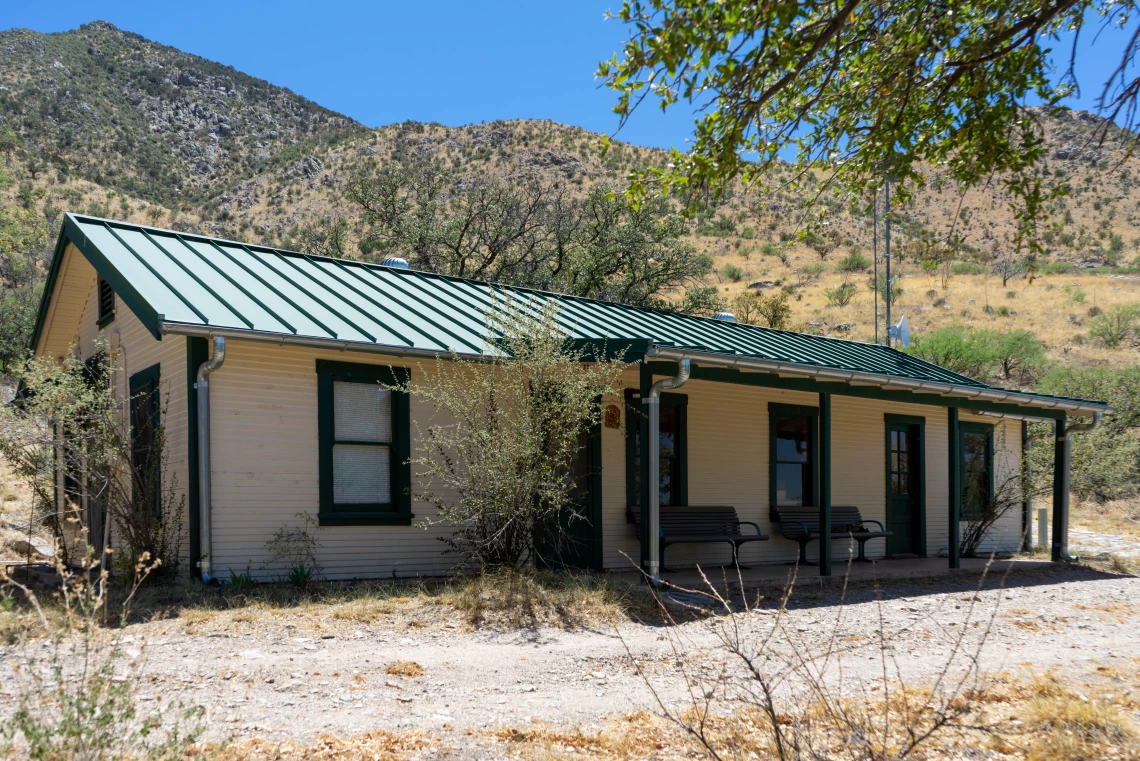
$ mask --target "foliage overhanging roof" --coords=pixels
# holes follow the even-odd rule
[[[69,213],[64,221],[31,345],[37,346],[65,245],[73,242],[157,339],[165,333],[192,333],[213,330],[247,332],[252,336],[325,341],[350,349],[382,350],[390,347],[395,354],[455,353],[477,355],[493,351],[485,325],[485,312],[508,301],[538,306],[557,301],[561,325],[571,338],[644,353],[649,346],[671,347],[711,354],[772,361],[805,367],[847,371],[984,390],[990,386],[885,346],[772,329],[404,269],[317,256]],[[1020,392],[1026,405],[1058,398]]]

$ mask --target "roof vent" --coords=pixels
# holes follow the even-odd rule
[[[397,257],[387,257],[380,262],[381,265],[394,268],[409,269],[408,263],[405,258]]]
[[[735,316],[732,312],[722,311],[714,314],[713,319],[721,321],[730,322],[736,322]]]

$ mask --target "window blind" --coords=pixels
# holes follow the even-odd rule
[[[335,504],[388,504],[392,502],[391,473],[392,415],[391,391],[377,383],[359,383],[336,381],[333,385],[334,429],[333,464],[333,496]]]

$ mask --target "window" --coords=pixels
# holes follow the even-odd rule
[[[818,476],[818,451],[817,435],[818,407],[769,403],[770,451],[769,465],[771,506],[811,506],[816,504]]]
[[[133,500],[137,510],[147,507],[159,516],[161,511],[160,488],[161,464],[160,445],[159,365],[156,364],[131,376],[129,382],[130,404],[130,432]]]
[[[663,393],[659,403],[659,471],[660,479],[659,494],[661,506],[686,505],[688,500],[687,487],[687,395]],[[641,445],[640,428],[642,408],[639,392],[627,389],[627,505],[633,507],[641,506]]]
[[[110,284],[100,276],[97,285],[98,309],[98,326],[101,330],[113,322],[115,318],[115,294]]]
[[[408,377],[408,369],[317,360],[320,481],[320,525],[410,525],[412,517],[410,510],[409,411],[407,395],[387,387],[405,382]]]
[[[960,423],[961,442],[960,451],[960,466],[962,475],[961,520],[979,520],[984,518],[987,512],[992,509],[993,475],[993,428],[989,425],[970,423]]]

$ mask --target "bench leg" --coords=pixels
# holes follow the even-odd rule
[[[805,540],[799,540],[799,557],[798,564],[808,566],[815,566],[819,563],[812,562],[807,559],[806,550],[807,545],[811,540],[810,538]]]
[[[735,542],[729,542],[732,549],[732,560],[731,564],[724,567],[738,569],[747,570],[750,568],[739,564],[739,545]]]
[[[874,562],[866,557],[865,552],[865,547],[866,543],[870,539],[864,539],[862,540],[857,540],[858,544],[858,555],[855,562],[873,563]]]

